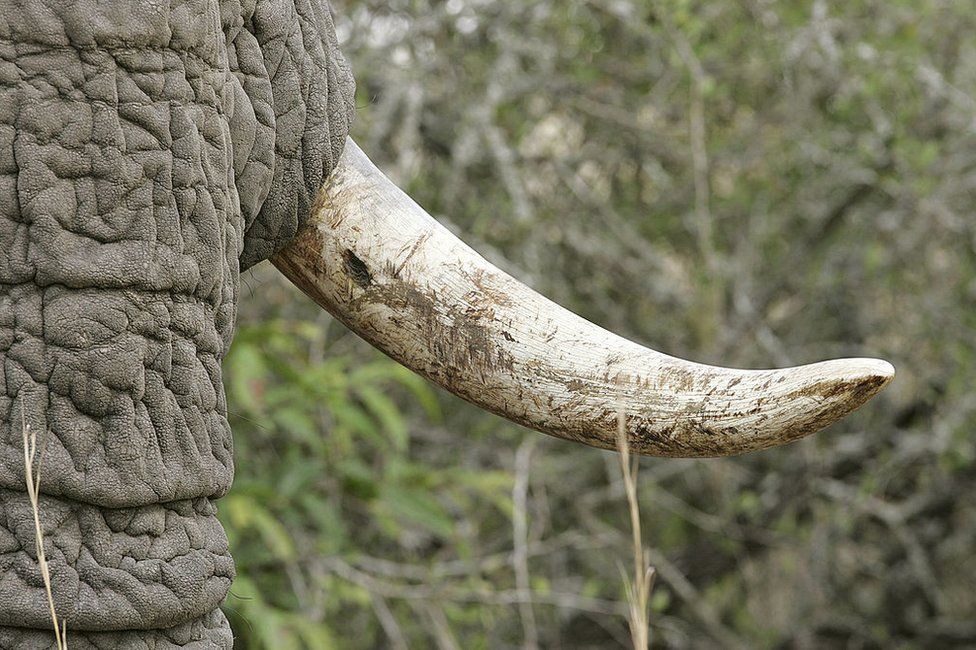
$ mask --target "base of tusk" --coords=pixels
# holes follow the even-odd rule
[[[665,355],[617,336],[555,304],[498,269],[451,234],[388,180],[350,139],[337,168],[320,190],[309,226],[271,261],[294,283],[347,326],[389,356],[470,402],[534,430],[608,449],[615,449],[618,413],[623,410],[631,450],[645,455],[690,457],[722,456],[757,450],[796,440],[836,421],[878,393],[894,376],[893,366],[878,359],[843,359],[778,370],[741,370],[702,365]]]

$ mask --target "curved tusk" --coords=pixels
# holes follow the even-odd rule
[[[895,371],[885,360],[844,359],[779,370],[742,370],[708,366],[670,357],[617,336],[560,307],[498,269],[450,233],[385,177],[350,139],[338,166],[319,192],[310,223],[289,246],[273,257],[273,263],[292,281],[329,312],[384,353],[470,402],[532,429],[608,449],[615,449],[618,412],[624,413],[629,442],[634,452],[650,455],[684,457],[721,456],[756,450],[792,441],[827,426],[864,403],[891,381]]]

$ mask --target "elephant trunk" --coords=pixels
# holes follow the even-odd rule
[[[243,225],[233,182],[229,131],[218,100],[227,77],[220,24],[173,20],[167,32],[151,20],[121,35],[112,15],[62,15],[57,26],[48,12],[33,13],[27,8],[0,7],[0,343],[0,629],[0,647],[41,647],[50,636],[51,618],[35,552],[33,516],[25,490],[23,426],[37,434],[42,531],[57,613],[66,623],[72,648],[177,647],[195,638],[209,647],[231,647],[230,633],[219,607],[233,580],[234,567],[213,501],[230,489],[234,466],[219,364],[232,336]]]
[[[315,192],[341,151],[352,115],[352,79],[337,47],[327,4],[313,0],[260,0],[248,3],[184,0],[156,3],[54,3],[44,0],[0,1],[0,648],[47,648],[53,640],[51,617],[35,551],[34,518],[25,488],[24,426],[37,435],[41,530],[57,615],[66,622],[71,648],[231,648],[232,634],[220,609],[235,573],[214,501],[228,491],[233,476],[232,443],[219,367],[233,335],[241,269],[269,256],[301,226]]]

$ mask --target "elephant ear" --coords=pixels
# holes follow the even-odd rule
[[[224,30],[228,40],[228,61],[235,78],[230,113],[235,178],[245,229],[240,265],[242,271],[271,256],[291,240],[308,218],[317,190],[338,163],[354,114],[355,85],[350,68],[340,52],[328,3],[321,0],[259,0],[242,3],[243,12],[223,15]]]

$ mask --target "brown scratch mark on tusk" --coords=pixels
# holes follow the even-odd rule
[[[568,391],[574,392],[578,392],[582,391],[586,389],[586,384],[578,379],[572,379],[564,384]]]
[[[511,296],[508,292],[492,283],[494,279],[491,274],[486,273],[485,269],[477,268],[470,276],[470,280],[482,293],[500,306],[509,306],[513,303]]]
[[[427,231],[420,236],[415,242],[406,256],[395,269],[392,274],[394,278],[399,278],[400,273],[408,262],[426,241],[431,237],[432,233],[431,231]]]

